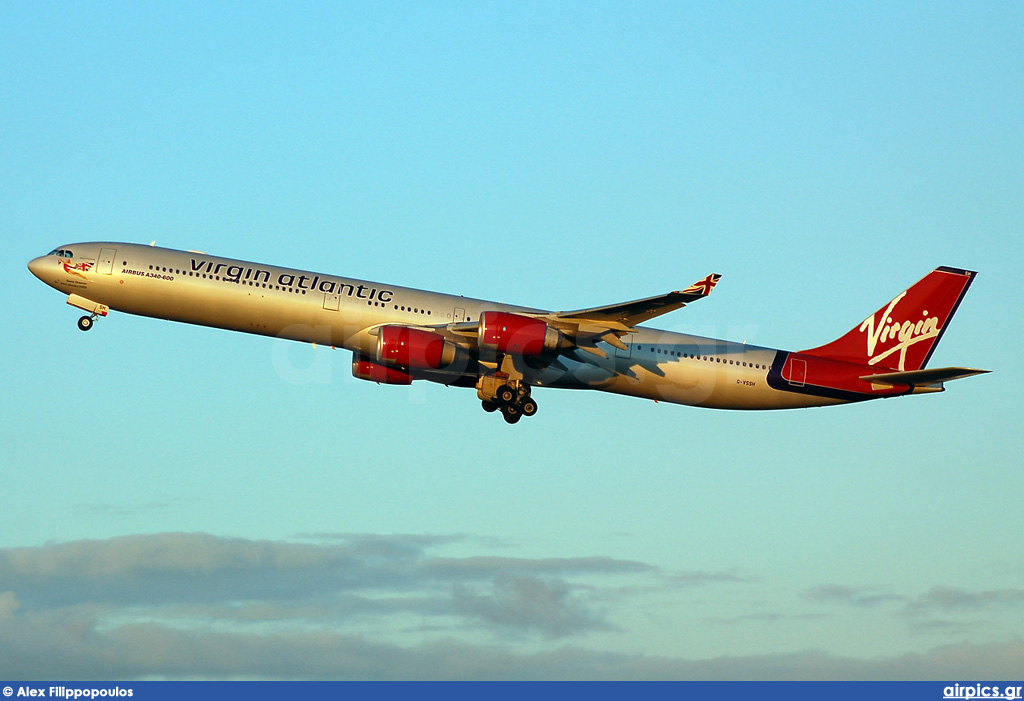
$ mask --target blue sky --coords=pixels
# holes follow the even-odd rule
[[[0,205],[6,249],[0,286],[9,314],[0,330],[3,376],[3,508],[0,512],[0,677],[572,678],[1014,678],[1024,651],[1024,533],[1020,273],[1024,257],[1024,9],[1019,3],[398,4],[6,4],[0,8]],[[85,336],[73,324],[79,314],[27,272],[26,261],[65,242],[123,239],[548,308],[580,308],[667,292],[713,271],[725,276],[711,298],[660,320],[662,327],[790,349],[812,347],[838,336],[938,264],[980,271],[931,364],[985,367],[994,373],[952,384],[945,394],[826,409],[768,413],[715,412],[593,393],[538,391],[539,415],[512,428],[481,411],[473,392],[435,386],[381,387],[351,378],[348,353],[114,314]]]

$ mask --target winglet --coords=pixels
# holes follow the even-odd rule
[[[721,274],[710,274],[684,290],[679,291],[679,293],[689,295],[694,294],[700,297],[708,296],[721,278]]]

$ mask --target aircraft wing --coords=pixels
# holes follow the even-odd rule
[[[718,274],[710,274],[685,289],[643,299],[574,311],[521,313],[521,315],[535,317],[560,330],[575,341],[575,347],[602,356],[606,353],[595,346],[597,342],[604,341],[615,347],[625,350],[626,346],[619,338],[630,332],[633,327],[656,317],[681,308],[690,303],[708,296],[722,276]],[[478,321],[451,324],[434,328],[456,342],[465,345],[475,345],[479,325]]]
[[[595,325],[602,325],[608,328],[625,331],[658,316],[668,313],[709,295],[721,278],[720,274],[710,274],[686,289],[639,300],[573,311],[560,312],[545,316],[558,326],[558,322],[588,322]]]

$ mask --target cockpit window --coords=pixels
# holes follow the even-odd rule
[[[48,255],[56,255],[63,258],[73,258],[73,251],[66,249],[58,249],[50,252]]]

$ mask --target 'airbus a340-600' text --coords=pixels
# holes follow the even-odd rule
[[[555,312],[206,255],[135,244],[101,242],[68,244],[28,263],[33,275],[67,296],[67,303],[87,312],[77,323],[85,331],[109,310],[348,349],[353,353],[352,372],[358,378],[384,384],[409,384],[418,379],[475,389],[485,411],[499,411],[509,424],[538,412],[532,389],[539,387],[599,390],[673,403],[725,409],[774,409],[819,406],[943,390],[944,382],[985,372],[967,367],[925,368],[976,273],[940,266],[835,341],[816,348],[794,352],[660,330],[642,324],[708,296],[721,277],[714,273],[683,289],[643,299],[579,310]]]

